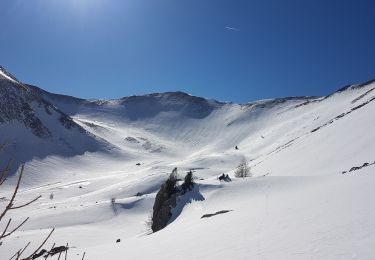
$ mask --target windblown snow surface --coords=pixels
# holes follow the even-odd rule
[[[259,101],[241,105],[202,99],[178,92],[129,97],[117,100],[87,101],[43,92],[44,98],[69,115],[89,133],[107,142],[106,152],[91,152],[69,157],[51,155],[41,158],[37,157],[27,162],[23,181],[16,203],[21,204],[41,194],[41,199],[29,206],[9,213],[14,221],[20,221],[27,217],[31,219],[12,236],[5,239],[0,249],[0,259],[7,259],[30,241],[29,252],[47,235],[51,228],[57,228],[44,248],[51,248],[52,244],[65,245],[69,241],[68,259],[81,259],[84,251],[87,259],[375,259],[375,110],[375,83],[345,88],[327,97],[312,98],[289,98]],[[174,167],[177,167],[181,178],[192,168],[197,179],[195,189],[179,200],[170,224],[159,232],[151,233],[148,223],[156,193]],[[244,156],[248,162],[254,177],[234,178],[234,170]],[[12,176],[2,189],[1,197],[9,198],[16,176]],[[233,182],[220,182],[217,178],[222,173],[229,174]],[[200,217],[223,210],[230,211],[207,218]],[[111,205],[111,198],[116,198],[115,206]],[[0,205],[5,206],[6,199],[2,199]]]

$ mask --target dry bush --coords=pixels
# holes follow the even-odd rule
[[[15,205],[15,201],[20,185],[24,172],[24,165],[22,165],[18,176],[16,185],[13,191],[10,196],[9,202],[7,203],[4,209],[0,210],[0,224],[6,223],[3,229],[4,230],[0,230],[0,250],[2,245],[5,238],[10,236],[22,227],[29,219],[29,216],[19,223],[13,223],[11,218],[7,217],[9,212],[25,207],[38,200],[41,196],[36,197],[26,203],[19,205]],[[69,249],[68,244],[64,246],[55,247],[55,243],[49,251],[42,248],[50,237],[54,231],[54,229],[52,229],[42,243],[37,245],[35,250],[32,251],[32,253],[25,254],[26,250],[31,244],[29,241],[25,246],[14,253],[10,260],[27,260],[36,259],[40,257],[48,258],[58,254],[58,258],[59,260],[63,252],[65,253],[65,259],[67,259],[67,250]],[[5,168],[0,169],[0,189],[7,179],[9,173],[11,169],[12,161],[9,161]],[[0,152],[2,152],[5,147],[3,143],[0,147]]]
[[[252,177],[252,172],[251,174],[250,168],[247,163],[246,158],[242,158],[241,162],[240,162],[235,171],[235,177],[239,178]]]

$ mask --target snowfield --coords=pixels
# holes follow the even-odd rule
[[[80,259],[85,251],[85,259],[375,259],[375,188],[375,83],[370,83],[349,87],[326,97],[312,97],[290,98],[259,101],[242,105],[203,99],[178,92],[145,95],[107,101],[90,101],[52,94],[33,87],[27,86],[69,116],[86,131],[85,136],[61,130],[50,117],[40,119],[52,132],[53,138],[43,140],[31,134],[25,126],[16,122],[0,123],[0,140],[11,140],[12,154],[21,154],[23,158],[32,158],[26,162],[25,174],[16,203],[22,203],[42,194],[41,199],[27,207],[11,212],[9,217],[18,222],[29,216],[29,221],[11,237],[6,238],[0,249],[0,259],[7,259],[31,240],[30,253],[52,228],[57,228],[44,248],[69,243],[68,259]],[[182,179],[188,170],[193,170],[196,184],[194,189],[180,198],[169,225],[157,233],[150,232],[149,220],[157,190],[176,166]],[[234,178],[234,171],[244,156],[248,162],[254,177]],[[17,177],[13,174],[2,187],[0,205],[4,207]],[[64,146],[64,142],[54,142],[61,134],[72,152],[56,152],[54,145]],[[216,178],[223,173],[229,174],[233,182],[221,182]],[[223,210],[228,212],[201,219],[204,214],[211,214]],[[89,141],[95,149],[85,149]],[[110,204],[115,197],[115,205]]]

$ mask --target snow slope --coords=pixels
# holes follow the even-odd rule
[[[375,83],[369,82],[362,85],[347,87],[327,97],[299,97],[258,101],[242,105],[203,99],[179,92],[162,93],[111,100],[85,100],[49,93],[32,86],[27,86],[44,99],[69,116],[87,132],[102,142],[106,152],[91,152],[68,157],[52,154],[28,160],[23,186],[17,202],[22,203],[35,196],[42,194],[41,200],[11,215],[16,221],[30,215],[28,223],[14,236],[6,239],[0,250],[0,258],[5,260],[29,240],[36,244],[53,227],[57,228],[47,247],[54,242],[61,246],[67,242],[74,247],[69,250],[69,259],[80,259],[85,251],[87,259],[358,259],[375,259],[375,251],[371,248],[375,241],[375,208],[371,200],[374,196],[375,168]],[[164,230],[151,234],[147,224],[157,190],[174,167],[178,167],[180,177],[193,168],[197,184],[194,191],[182,198],[174,212],[173,220]],[[239,179],[233,177],[233,171],[243,157],[249,162],[254,177]],[[227,172],[234,181],[227,183],[219,183],[216,176]],[[228,209],[227,213],[201,219],[202,215]],[[12,188],[12,178],[2,191],[1,198]],[[111,198],[116,198],[115,208],[111,203]],[[48,199],[53,192],[53,199]]]
[[[54,105],[46,100],[37,92],[19,81],[4,69],[0,66],[0,142],[7,143],[5,157],[0,166],[9,159],[14,159],[14,168],[17,168],[21,163],[26,162],[35,157],[43,158],[54,154],[59,156],[70,157],[89,152],[99,151],[105,149],[105,141],[99,139],[85,130],[72,120],[73,119],[60,110]]]

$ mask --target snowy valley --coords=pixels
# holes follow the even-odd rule
[[[0,248],[0,259],[7,259],[31,240],[30,250],[42,241],[52,228],[56,229],[44,247],[69,244],[68,259],[81,259],[85,251],[85,259],[364,259],[375,259],[375,208],[373,200],[375,194],[375,82],[348,86],[326,97],[294,97],[263,100],[241,104],[211,100],[179,92],[172,92],[126,97],[114,100],[86,100],[47,92],[37,87],[22,83],[4,69],[0,67],[0,143],[7,144],[1,155],[1,167],[14,158],[13,171],[0,190],[0,206],[4,208],[17,180],[17,169],[25,162],[25,172],[16,200],[20,205],[42,194],[35,203],[8,214],[17,223],[30,216],[28,222],[11,236],[7,237]],[[195,188],[179,199],[168,226],[155,233],[151,233],[149,223],[156,194],[162,184],[176,166],[181,179],[191,170],[195,178]],[[236,178],[233,173],[243,158],[247,161],[253,177]],[[222,173],[230,175],[232,182],[223,182],[217,179]],[[201,216],[221,211],[227,212],[206,218]]]

